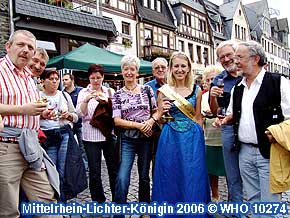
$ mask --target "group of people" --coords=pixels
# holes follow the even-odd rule
[[[270,143],[267,136],[272,137],[271,132],[266,130],[270,125],[279,124],[290,117],[290,84],[285,78],[265,71],[266,57],[261,45],[252,41],[235,44],[230,41],[222,42],[217,49],[217,56],[224,70],[217,67],[207,67],[203,75],[204,87],[196,86],[190,58],[184,52],[174,52],[171,56],[169,63],[163,58],[157,58],[152,63],[152,71],[155,79],[143,85],[138,84],[139,58],[133,55],[125,55],[121,61],[121,70],[125,85],[116,91],[103,85],[104,69],[102,65],[93,64],[88,67],[89,86],[83,88],[75,87],[73,74],[66,74],[62,76],[64,91],[59,91],[60,76],[56,70],[44,70],[48,57],[45,51],[36,48],[36,38],[29,31],[17,30],[6,44],[7,55],[0,60],[0,193],[0,217],[19,217],[18,205],[21,188],[29,201],[54,202],[67,200],[64,188],[67,177],[74,173],[66,167],[67,159],[71,158],[70,151],[72,142],[71,135],[76,134],[79,146],[78,152],[82,160],[79,164],[87,163],[89,172],[89,187],[92,201],[102,203],[107,200],[104,193],[101,176],[102,152],[106,162],[113,202],[124,205],[127,201],[131,170],[137,153],[137,160],[139,180],[139,202],[154,202],[174,204],[178,202],[202,202],[219,201],[218,176],[226,176],[228,191],[228,200],[232,202],[240,202],[244,201],[243,190],[246,191],[247,201],[254,202],[280,201],[279,193],[269,192],[270,160]],[[150,165],[152,161],[153,174],[152,196],[150,190]],[[38,135],[40,128],[47,138],[40,145]],[[227,109],[224,118],[216,118],[221,107]],[[223,82],[223,88],[217,86],[220,78]],[[208,213],[197,217],[212,217]]]

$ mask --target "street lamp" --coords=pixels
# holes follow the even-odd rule
[[[144,54],[145,59],[149,61],[151,60],[152,54],[151,48],[152,42],[150,36],[147,36],[145,39]]]
[[[208,53],[205,49],[203,52],[204,64],[206,68],[206,66],[208,58]]]

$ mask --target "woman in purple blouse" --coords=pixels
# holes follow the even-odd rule
[[[115,125],[121,129],[121,154],[118,173],[116,182],[115,195],[115,202],[122,204],[127,202],[127,197],[130,180],[131,169],[135,158],[135,154],[139,155],[137,160],[139,177],[139,202],[150,202],[150,180],[149,176],[150,160],[150,148],[152,131],[152,127],[159,118],[156,103],[152,89],[148,86],[141,85],[137,84],[138,71],[140,66],[140,60],[135,56],[127,55],[122,58],[121,63],[122,75],[126,85],[115,93],[113,99],[113,116]]]

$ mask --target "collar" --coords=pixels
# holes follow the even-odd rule
[[[91,89],[91,85],[89,84],[86,88],[87,93],[88,92],[90,92],[95,91]],[[101,88],[102,92],[106,92],[108,88],[105,86],[101,85]],[[75,88],[76,88],[76,87],[75,86]]]
[[[262,83],[266,70],[262,67],[261,71],[260,71],[253,82],[255,82],[255,81],[259,83],[259,84],[263,84]],[[238,85],[238,86],[243,85],[246,87],[247,86],[246,82],[246,78],[244,76],[243,78],[239,84]]]

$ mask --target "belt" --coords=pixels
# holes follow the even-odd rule
[[[0,142],[5,143],[18,144],[20,143],[18,141],[7,139],[9,140],[0,140]]]
[[[248,143],[242,142],[240,141],[241,144],[243,144],[254,147],[258,148],[259,146],[260,145],[252,143]]]

